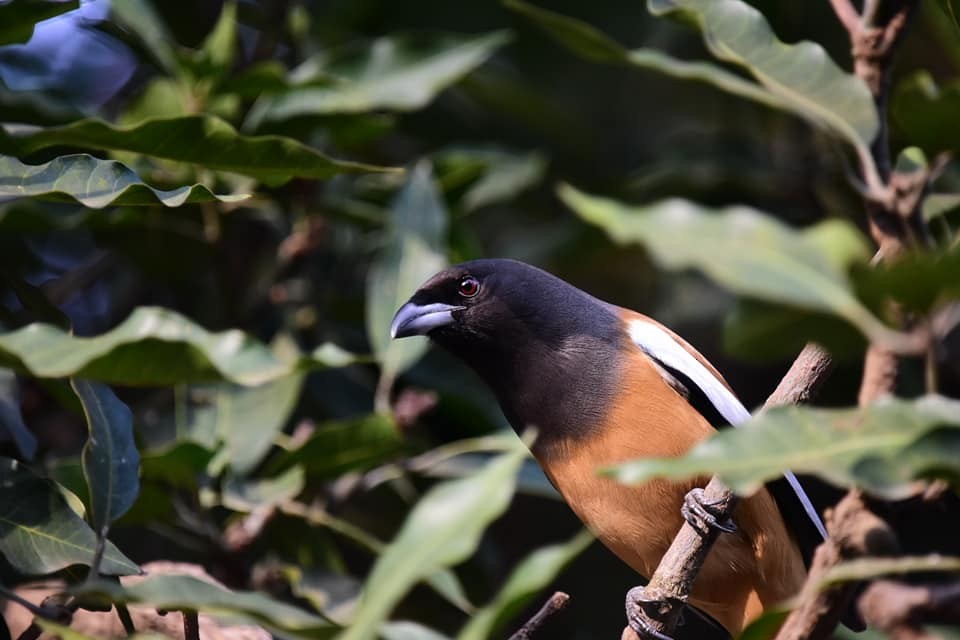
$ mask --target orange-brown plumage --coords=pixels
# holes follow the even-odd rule
[[[620,399],[592,438],[559,440],[544,450],[536,450],[539,464],[578,516],[610,550],[642,575],[651,575],[682,524],[680,509],[685,494],[692,488],[705,485],[709,477],[680,482],[656,479],[639,486],[627,486],[597,474],[597,470],[623,461],[645,457],[674,457],[682,454],[714,432],[714,428],[663,379],[649,359],[639,350],[627,357],[621,376]],[[740,532],[719,537],[694,586],[691,602],[711,615],[733,634],[768,607],[794,595],[802,584],[806,572],[800,552],[787,531],[773,498],[764,489],[739,504],[734,520]],[[650,320],[632,311],[623,310],[624,318]],[[703,357],[684,342],[694,357]]]
[[[684,497],[693,487],[706,485],[707,477],[681,482],[656,479],[639,486],[627,486],[598,474],[599,469],[634,458],[680,456],[714,432],[714,426],[739,422],[750,416],[712,365],[679,336],[643,315],[607,304],[536,268],[509,260],[479,260],[448,268],[424,284],[398,312],[391,331],[395,337],[424,333],[471,365],[494,391],[505,414],[517,431],[533,425],[540,431],[532,453],[572,509],[608,548],[639,573],[650,577],[681,525]],[[720,535],[695,583],[690,601],[735,634],[765,609],[795,594],[805,578],[803,558],[771,494],[763,489],[740,503],[734,516],[737,532]]]

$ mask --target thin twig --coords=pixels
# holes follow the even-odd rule
[[[841,22],[848,32],[852,32],[859,28],[860,22],[860,17],[855,8],[850,0],[830,0],[834,11]]]
[[[509,640],[529,640],[538,629],[552,616],[565,608],[569,602],[570,596],[563,592],[555,592],[544,604],[523,626],[510,636]]]
[[[58,608],[46,607],[41,605],[37,605],[22,597],[14,591],[9,590],[4,587],[0,587],[0,597],[20,605],[30,611],[34,616],[45,619],[55,621],[62,619],[58,614]]]
[[[95,551],[92,559],[86,581],[88,583],[96,579],[99,575],[99,571],[105,551],[109,524],[105,524],[97,536]]]
[[[115,603],[114,606],[118,616],[124,629],[128,636],[132,636],[137,632],[131,615],[127,606],[122,603]]]

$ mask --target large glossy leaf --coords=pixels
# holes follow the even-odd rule
[[[919,71],[901,82],[897,87],[892,102],[893,121],[909,143],[920,147],[929,152],[934,152],[947,150],[960,151],[960,123],[957,122],[956,115],[960,110],[960,81],[954,81],[942,87],[938,86],[930,73],[926,71]]]
[[[242,136],[226,121],[208,114],[182,117],[150,119],[130,126],[117,126],[95,119],[85,119],[62,126],[42,129],[6,126],[0,133],[0,153],[22,157],[37,150],[57,146],[66,146],[130,152],[171,160],[196,164],[204,168],[245,174],[276,183],[295,177],[324,179],[341,173],[380,171],[385,168],[333,159],[293,139],[275,135],[255,136]]]
[[[96,531],[102,531],[131,507],[139,492],[139,456],[134,439],[131,410],[106,385],[75,379],[70,382],[83,407],[89,431],[89,435],[82,454],[83,471],[89,488],[91,521]]]
[[[72,200],[91,208],[101,208],[111,205],[143,205],[160,204],[170,207],[177,207],[187,203],[214,201],[234,202],[249,198],[246,194],[215,195],[206,186],[198,184],[167,190],[156,189],[143,182],[135,172],[120,162],[109,160],[102,160],[86,154],[75,154],[59,157],[45,164],[28,165],[11,156],[0,156],[0,198],[21,197],[40,197]]]
[[[227,616],[263,626],[285,637],[320,639],[332,637],[337,628],[324,619],[303,610],[255,592],[231,591],[191,576],[183,575],[156,575],[126,586],[111,582],[100,581],[81,585],[75,593],[107,603],[147,604],[158,609],[170,611],[201,611],[206,614]]]
[[[617,242],[623,244],[642,243],[661,267],[669,269],[696,268],[723,286],[741,295],[815,311],[828,312],[843,318],[872,338],[889,341],[891,332],[853,295],[851,282],[839,264],[849,258],[851,230],[835,223],[811,236],[792,230],[772,217],[746,207],[731,207],[718,211],[712,211],[686,200],[669,200],[645,206],[631,206],[582,193],[565,185],[560,191],[561,198],[585,220],[602,228]]]
[[[78,8],[79,0],[54,1],[48,0],[15,0],[11,2],[0,3],[0,46],[15,43],[25,43],[32,37],[36,23]]]
[[[12,371],[5,369],[0,369],[0,432],[5,432],[14,443],[22,457],[29,460],[33,458],[37,448],[37,439],[24,423],[21,413],[17,380]]]
[[[284,362],[276,358],[266,346],[239,330],[211,333],[174,311],[156,307],[140,307],[114,329],[95,337],[76,337],[50,324],[36,323],[10,333],[0,335],[0,364],[39,377],[59,378],[72,376],[125,385],[165,385],[183,382],[198,382],[222,380],[253,386],[288,376],[295,371],[340,366],[353,362],[350,355],[333,347],[321,348],[295,362]]]
[[[756,9],[741,0],[648,0],[648,7],[656,16],[680,12],[694,19],[703,33],[706,45],[717,58],[744,67],[764,86],[783,100],[796,113],[815,123],[830,129],[858,147],[867,147],[876,135],[879,122],[871,94],[863,81],[839,68],[819,44],[807,41],[789,45],[777,39],[763,15]]]
[[[903,498],[914,490],[913,481],[920,477],[937,476],[956,481],[960,476],[960,402],[939,396],[929,396],[913,401],[889,398],[862,409],[821,409],[795,406],[774,409],[756,416],[736,429],[724,429],[680,458],[634,460],[619,466],[612,472],[623,483],[639,483],[656,476],[684,478],[702,474],[718,474],[728,486],[740,493],[751,493],[768,481],[780,476],[787,470],[818,475],[838,485],[859,486],[889,499]]]
[[[414,507],[397,536],[378,559],[366,582],[366,588],[352,624],[340,640],[354,640],[375,638],[382,623],[405,593],[421,579],[467,558],[475,549],[485,528],[506,509],[513,494],[516,473],[525,455],[518,442],[516,450],[502,455],[477,474],[433,487]]]
[[[40,575],[50,573],[72,565],[88,564],[92,561],[97,544],[96,535],[83,519],[69,507],[60,488],[53,483],[35,475],[14,459],[0,458],[0,552],[17,571],[27,575]],[[100,567],[101,574],[124,575],[139,573],[139,567],[108,542]]]
[[[479,36],[434,36],[417,38],[410,36],[385,36],[360,49],[354,48],[332,55],[329,64],[311,60],[293,74],[301,82],[316,78],[325,79],[327,85],[296,88],[268,99],[254,108],[247,123],[250,128],[263,121],[282,120],[301,115],[321,115],[341,113],[360,113],[375,110],[408,111],[419,109],[431,101],[437,94],[483,62],[508,40],[507,32],[496,32]]]
[[[657,15],[679,11],[692,15],[700,27],[710,50],[719,59],[739,65],[749,70],[760,84],[752,82],[713,64],[681,61],[655,50],[647,49],[629,50],[588,24],[517,0],[508,0],[507,5],[534,20],[561,43],[582,56],[600,62],[631,65],[680,78],[701,81],[727,92],[794,114],[844,137],[858,147],[865,148],[876,134],[878,123],[871,96],[862,81],[838,68],[819,45],[809,42],[787,45],[776,38],[762,14],[740,0],[648,0],[648,7]]]
[[[641,49],[629,50],[597,29],[585,22],[535,6],[521,0],[505,0],[506,5],[533,20],[560,43],[584,58],[598,62],[629,65],[683,79],[700,81],[732,94],[782,110],[797,112],[796,107],[776,93],[757,83],[710,63],[683,61],[653,49]]]
[[[525,558],[513,571],[502,588],[491,602],[476,613],[458,635],[458,640],[483,640],[494,637],[504,624],[514,617],[538,593],[554,580],[559,573],[578,555],[586,549],[594,540],[593,534],[585,530],[565,543],[548,546],[537,550]]]
[[[394,313],[414,292],[421,284],[446,265],[446,251],[447,214],[434,183],[430,164],[422,162],[411,171],[409,180],[390,207],[387,232],[387,244],[371,265],[367,281],[367,311],[366,322],[368,338],[386,379],[391,380],[422,356],[427,346],[425,338],[409,338],[402,340],[391,340],[389,329]]]

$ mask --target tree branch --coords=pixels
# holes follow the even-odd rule
[[[663,603],[655,618],[644,611],[640,613],[650,629],[658,633],[668,635],[673,632],[693,585],[695,579],[718,535],[718,531],[714,529],[705,537],[685,521],[644,590],[646,595]],[[810,343],[802,351],[776,389],[766,402],[764,408],[807,401],[813,396],[825,379],[831,367],[830,355],[816,344]],[[704,493],[704,501],[717,505],[712,510],[721,521],[732,516],[738,499],[717,477],[713,477],[706,487]],[[632,640],[638,637],[630,626],[624,629],[621,640]]]
[[[836,627],[855,595],[857,587],[855,583],[842,584],[821,590],[821,584],[829,569],[843,560],[870,555],[888,555],[897,551],[898,546],[894,532],[884,521],[868,510],[859,491],[853,490],[840,501],[835,508],[827,510],[825,517],[829,538],[817,548],[807,579],[799,596],[799,605],[792,611],[776,636],[776,640],[817,640],[828,637]]]

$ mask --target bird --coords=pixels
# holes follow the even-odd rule
[[[727,532],[718,538],[693,587],[690,603],[734,636],[764,611],[798,593],[804,581],[811,550],[827,536],[819,511],[793,474],[787,473],[776,495],[766,488],[740,501],[731,522],[717,520],[696,490],[708,483],[708,476],[679,481],[658,478],[630,487],[598,473],[600,469],[636,458],[680,456],[722,427],[742,423],[751,416],[715,367],[680,336],[647,315],[605,302],[537,267],[510,259],[480,259],[449,266],[426,281],[395,314],[390,330],[393,339],[422,334],[466,363],[492,389],[508,422],[519,433],[532,426],[538,430],[530,452],[571,509],[606,547],[641,575],[650,577],[686,518],[699,529],[712,525]]]

